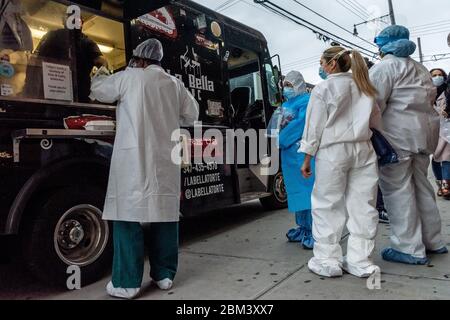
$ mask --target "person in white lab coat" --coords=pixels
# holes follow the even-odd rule
[[[151,269],[151,277],[161,289],[169,290],[176,273],[178,260],[178,226],[180,211],[180,167],[172,161],[171,154],[176,145],[171,139],[173,132],[182,126],[192,126],[199,116],[199,105],[181,81],[165,72],[160,65],[163,55],[162,43],[155,39],[148,39],[139,45],[133,52],[133,58],[126,70],[108,77],[99,72],[93,79],[91,89],[91,97],[101,102],[110,103],[118,101],[117,112],[117,129],[112,158],[110,176],[104,210],[104,219],[114,221],[114,255],[112,280],[107,287],[108,294],[122,298],[134,298],[139,293],[143,276],[144,254],[144,236],[141,223],[150,223],[148,247]]]
[[[381,32],[375,40],[380,49],[382,60],[370,70],[370,77],[378,92],[377,100],[382,112],[383,133],[400,156],[400,163],[380,168],[380,184],[390,218],[392,234],[390,248],[386,248],[382,253],[384,260],[406,264],[423,265],[428,263],[427,253],[448,253],[441,234],[441,220],[433,188],[428,179],[428,171],[430,163],[430,156],[436,149],[439,138],[439,118],[433,107],[436,95],[436,89],[433,85],[429,71],[422,65],[409,57],[416,51],[416,46],[409,38],[409,30],[402,26],[390,26]]]
[[[360,53],[354,50],[347,50],[341,47],[332,47],[324,52],[321,61],[320,75],[327,80],[314,87],[308,108],[306,126],[299,151],[307,154],[301,171],[305,177],[311,176],[311,157],[316,157],[316,181],[312,196],[313,236],[315,241],[314,256],[308,263],[309,270],[319,275],[329,277],[338,277],[343,275],[343,269],[349,273],[358,277],[368,277],[375,273],[380,272],[380,268],[373,263],[372,258],[375,248],[375,241],[378,223],[378,212],[375,207],[377,199],[378,179],[377,157],[371,142],[372,132],[371,127],[378,128],[380,113],[375,101],[376,91],[370,82],[366,64]],[[342,233],[346,223],[347,213],[349,217],[347,225],[349,232],[347,255],[344,259],[340,244]]]

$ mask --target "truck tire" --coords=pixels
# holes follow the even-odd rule
[[[259,199],[264,208],[269,211],[274,210],[278,210],[287,208],[288,203],[287,202],[287,195],[284,183],[283,173],[279,172],[274,177],[273,175],[269,184],[270,189],[271,193],[271,196]]]
[[[112,266],[112,236],[110,224],[101,218],[105,194],[100,188],[85,185],[77,187],[70,187],[54,191],[41,196],[41,200],[36,202],[30,219],[26,224],[23,240],[25,260],[28,268],[35,277],[48,286],[67,287],[68,278],[74,273],[74,269],[68,270],[69,265],[79,267],[81,286],[85,286],[101,279]]]

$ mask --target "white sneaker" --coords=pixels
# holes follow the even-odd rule
[[[313,258],[309,261],[308,266],[308,268],[314,273],[321,276],[332,278],[341,277],[343,276],[343,272],[341,267],[339,263],[329,263],[331,262],[325,263],[321,263],[318,259],[314,258]]]
[[[170,290],[173,286],[173,281],[167,278],[160,281],[155,282],[157,285],[161,290]]]
[[[107,286],[106,289],[107,293],[111,296],[116,298],[127,299],[131,300],[138,296],[138,293],[139,295],[141,289],[139,288],[115,288],[113,285],[112,281],[110,281]]]
[[[379,266],[375,265],[368,265],[370,266],[364,268],[353,265],[346,262],[344,262],[343,269],[348,273],[357,277],[362,278],[368,278],[374,274],[376,273],[381,274],[381,270]]]

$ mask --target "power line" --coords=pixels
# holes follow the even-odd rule
[[[429,59],[422,61],[425,62],[435,62],[437,61],[450,59],[450,52],[446,52],[448,53],[432,54],[424,55],[423,57]],[[413,59],[417,59],[420,57],[414,56]]]
[[[412,37],[425,36],[435,35],[444,33],[448,33],[450,31],[448,30],[440,30],[442,31],[437,31],[433,32],[423,33],[413,34]]]
[[[445,56],[450,55],[450,52],[448,52],[446,53],[432,54],[424,55],[424,57],[430,57],[441,56]]]
[[[304,69],[320,65],[320,61],[318,59],[316,62],[312,62],[307,64],[302,64],[290,66],[284,66],[284,69]]]
[[[425,32],[434,31],[445,29],[450,29],[450,23],[447,25],[438,26],[427,28],[429,29],[420,29],[412,31],[411,34],[416,34]]]
[[[352,10],[356,12],[360,15],[367,20],[368,16],[369,16],[368,14],[363,12],[350,1],[348,0],[339,0],[341,1],[348,5]]]
[[[410,33],[413,34],[421,34],[431,32],[446,31],[450,31],[450,25],[443,27],[438,27],[424,30],[420,30],[412,32]]]
[[[440,31],[425,32],[423,33],[414,34],[410,37],[414,38],[424,36],[429,36],[441,34],[445,34],[447,33],[448,35],[449,30],[442,30]]]
[[[347,4],[357,12],[367,19],[369,18],[369,14],[368,13],[363,11],[357,7],[354,3],[349,0],[340,0],[343,1]]]
[[[321,14],[309,7],[305,5],[297,0],[293,0],[294,2],[317,15],[323,19],[343,30],[348,33],[354,36],[375,47],[377,46],[373,43],[361,37],[356,35],[352,32],[348,30]]]
[[[318,67],[320,66],[320,62],[318,59],[316,62],[312,62],[312,63],[298,65],[290,66],[283,66],[283,69],[286,70],[301,70],[310,68],[314,67]]]
[[[268,13],[268,12],[260,7],[248,2],[247,0],[243,0],[242,3],[248,4],[247,5],[252,7],[262,12],[267,13]]]
[[[432,32],[446,31],[450,31],[450,23],[449,25],[437,27],[431,28],[429,29],[419,30],[411,32],[412,35],[422,34]]]
[[[351,0],[352,2],[364,12],[365,12],[365,13],[369,18],[371,14],[369,13],[365,7],[361,5],[359,1],[355,0]]]
[[[283,18],[285,20],[289,20],[287,21],[293,22],[293,20],[287,16],[266,5],[262,3],[258,3],[260,4],[267,10],[276,15],[279,17]]]
[[[218,10],[218,12],[222,12],[240,3],[243,0],[237,0],[234,2],[229,4],[228,6],[224,7],[223,8]]]
[[[235,1],[236,0],[228,0],[224,2],[214,9],[216,11],[217,11],[229,4]]]
[[[442,21],[433,22],[435,23],[430,23],[422,25],[418,25],[416,26],[410,27],[410,30],[414,30],[419,29],[431,27],[437,25],[445,24],[449,24],[450,23],[449,20],[440,20]]]
[[[314,60],[316,60],[318,55],[315,55],[315,56],[308,58],[296,60],[286,63],[286,65],[296,64],[300,62],[300,63],[303,62],[308,62]]]
[[[304,65],[314,63],[321,61],[320,60],[321,55],[317,55],[313,57],[308,59],[304,59],[296,61],[294,61],[290,63],[286,63],[285,66],[289,67],[294,66]]]
[[[250,6],[263,12],[268,12],[276,15],[284,20],[289,20],[287,21],[293,22],[293,20],[285,15],[277,11],[272,8],[263,5],[264,9],[258,6],[256,6],[246,0],[229,0],[221,4],[218,8],[218,10],[223,11],[241,2],[246,4]],[[289,69],[294,68],[303,69],[308,68],[320,63],[319,61],[321,56],[320,54],[312,57],[307,58],[293,61],[284,65],[284,67]],[[368,40],[358,37],[364,41],[358,44],[362,44]],[[306,27],[314,32],[316,32],[312,29],[305,26]],[[347,32],[349,30],[343,29]],[[298,24],[295,20],[294,22]],[[341,28],[343,27],[337,25]],[[371,45],[373,44],[369,42]]]
[[[356,16],[360,18],[363,21],[367,20],[367,18],[362,16],[350,8],[344,3],[341,2],[341,0],[336,0],[336,2],[352,13]]]
[[[264,9],[251,3],[246,0],[241,0],[242,2],[254,8],[259,10],[260,11],[265,13],[269,13],[274,14],[280,18],[281,18],[286,21],[292,22],[291,19],[288,18],[284,16],[282,16],[278,13],[268,9],[269,8],[264,7]]]
[[[295,65],[311,63],[319,60],[320,59],[320,55],[315,55],[315,56],[310,58],[297,60],[284,64],[284,65],[288,67],[291,66]]]
[[[450,54],[444,54],[446,55],[442,55],[432,56],[432,57],[425,60],[423,61],[426,62],[437,62],[443,60],[449,60],[450,58]]]
[[[445,57],[447,58],[443,58],[436,60],[426,60],[423,62],[435,62],[443,60],[450,60],[450,57]]]
[[[347,46],[351,47],[355,47],[361,50],[362,53],[369,56],[375,56],[378,54],[368,49],[357,45],[352,42],[325,30],[322,28],[298,16],[275,4],[270,1],[266,0],[255,0],[255,2],[273,11],[286,17],[295,23],[308,29],[317,34],[321,38],[325,38],[325,40],[333,40],[337,42],[341,42]],[[269,3],[272,7],[268,6]]]
[[[215,11],[220,12],[224,11],[234,6],[242,1],[243,0],[229,0],[224,3],[217,8],[216,9]]]
[[[321,55],[319,54],[308,58],[292,61],[283,65],[283,68],[292,69],[303,69],[314,66],[317,62],[318,65]],[[279,14],[279,13],[264,7],[264,9],[259,6],[254,5],[246,0],[243,0],[242,2],[262,12],[266,13],[270,13],[274,14],[279,17],[290,22],[292,22],[292,20],[286,17]]]

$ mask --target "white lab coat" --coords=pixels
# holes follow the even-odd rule
[[[370,75],[371,79],[378,91],[378,103],[381,107],[383,128],[382,132],[400,155],[400,162],[396,164],[385,166],[380,169],[380,187],[382,191],[386,208],[389,214],[392,233],[391,240],[391,247],[395,250],[419,259],[426,258],[426,250],[438,250],[443,248],[444,244],[441,232],[441,220],[433,188],[428,179],[428,172],[430,161],[429,155],[435,152],[438,143],[440,122],[439,117],[433,106],[436,95],[436,89],[433,85],[429,72],[424,66],[410,58],[401,58],[389,55],[371,69]]]
[[[152,65],[145,69],[130,68],[111,76],[96,76],[92,82],[92,97],[101,102],[110,103],[118,101],[116,134],[109,181],[104,211],[104,220],[148,223],[171,222],[179,221],[180,210],[181,174],[180,166],[173,163],[171,155],[177,142],[171,141],[172,133],[181,126],[191,126],[198,120],[199,106],[182,82],[168,74],[160,66]]]
[[[378,213],[375,208],[376,204],[378,177],[377,158],[370,140],[372,135],[370,128],[378,124],[380,114],[374,98],[361,94],[350,73],[333,74],[325,81],[316,86],[312,93],[307,114],[306,126],[299,151],[316,157],[316,179],[312,197],[313,235],[316,242],[314,248],[314,258],[307,264],[312,271],[323,276],[341,276],[341,267],[357,277],[368,277],[377,267],[373,264],[372,256],[374,252],[378,221]],[[347,220],[347,213],[349,218],[347,225],[350,235],[348,242],[347,255],[344,259],[340,244],[343,230]]]
[[[438,142],[440,124],[438,115],[434,110],[433,105],[437,94],[429,72],[423,65],[410,58],[401,58],[389,55],[370,70],[370,77],[378,92],[377,101],[382,111],[382,131],[384,135],[400,155],[411,153],[418,154],[433,154]]]

